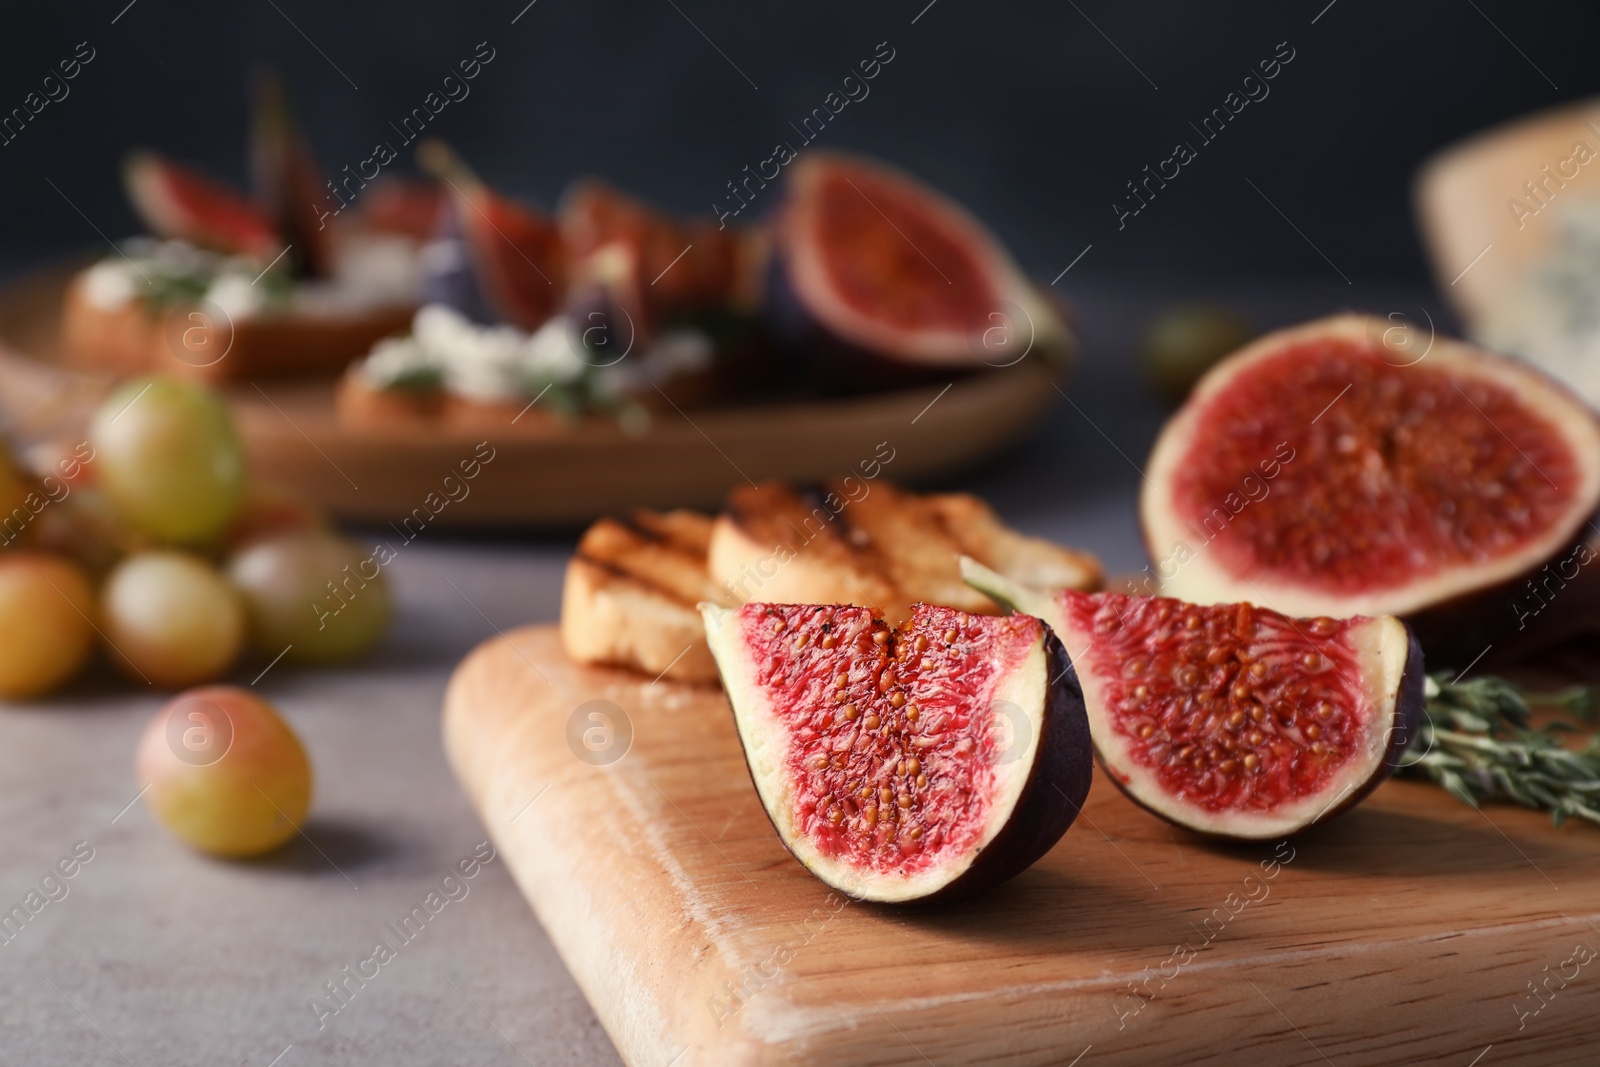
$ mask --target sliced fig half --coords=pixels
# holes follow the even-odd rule
[[[959,205],[898,170],[859,157],[813,151],[790,165],[786,194],[776,225],[780,304],[802,330],[817,331],[858,353],[925,370],[1009,365],[1030,351],[1059,352],[1066,343],[1067,331],[1055,309],[1023,275],[996,237]]]
[[[566,260],[560,235],[549,216],[489,188],[443,143],[434,139],[419,146],[417,158],[422,167],[447,185],[454,201],[456,218],[475,273],[490,306],[503,320],[530,332],[542,326],[555,312],[566,292]]]
[[[946,899],[992,886],[1022,871],[1051,848],[1072,823],[1089,789],[1092,759],[1082,701],[1059,643],[1037,618],[973,616],[947,608],[917,604],[908,621],[892,629],[872,609],[839,605],[786,605],[751,603],[736,610],[701,604],[710,646],[727,692],[753,781],[768,816],[788,850],[823,882],[858,899],[897,903]]]
[[[333,232],[323,216],[332,201],[325,188],[327,179],[297,121],[287,86],[277,72],[268,70],[257,74],[250,154],[253,182],[260,207],[292,249],[290,256],[299,274],[324,278],[332,272],[334,256]]]
[[[131,203],[151,233],[163,238],[184,240],[219,252],[270,259],[283,247],[277,233],[267,218],[243,196],[199,172],[146,151],[132,153],[124,163],[124,182]]]
[[[361,222],[370,230],[409,237],[419,242],[426,241],[439,233],[441,208],[444,203],[444,190],[440,183],[393,177],[384,177],[373,183],[359,202]]]
[[[1391,774],[1421,723],[1425,679],[1421,647],[1405,624],[1392,616],[1296,619],[1247,603],[1201,606],[1169,598],[1028,589],[964,557],[961,566],[969,582],[989,595],[1048,622],[1067,650],[1080,685],[1097,755],[1110,777],[1135,802],[1176,824],[1207,835],[1246,840],[1284,837],[1349,809]]]
[[[1274,333],[1247,346],[1212,369],[1159,437],[1146,470],[1141,509],[1146,544],[1161,576],[1161,593],[1205,604],[1247,600],[1293,615],[1395,614],[1414,621],[1431,656],[1442,661],[1479,653],[1497,630],[1517,629],[1516,585],[1574,546],[1600,501],[1600,426],[1585,404],[1530,366],[1444,337],[1423,338],[1387,320],[1349,314]]]

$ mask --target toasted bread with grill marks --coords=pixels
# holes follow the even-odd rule
[[[288,376],[334,376],[383,338],[405,333],[416,311],[412,305],[384,306],[323,315],[301,312],[239,317],[222,326],[207,324],[201,332],[182,328],[194,320],[193,307],[184,305],[157,311],[135,302],[104,309],[90,299],[84,273],[70,281],[62,301],[59,347],[64,361],[71,365],[126,374],[151,373],[172,374],[209,382],[229,382]],[[179,351],[192,342],[209,348]],[[227,358],[206,356],[211,350],[222,350]]]
[[[710,576],[738,602],[847,603],[880,608],[892,623],[908,617],[913,602],[936,603],[975,613],[1000,613],[1001,606],[962,581],[957,560],[963,553],[1002,573],[1040,588],[1097,589],[1104,579],[1096,558],[1007,528],[984,502],[968,494],[915,495],[886,482],[852,479],[805,490],[779,483],[734,489],[714,525],[709,550]]]
[[[728,594],[710,578],[706,564],[713,520],[708,516],[690,510],[663,512],[638,511],[627,522],[602,518],[585,532],[565,574],[560,631],[567,653],[577,661],[630,667],[649,675],[694,683],[715,682],[719,675],[706,643],[698,602],[728,603]]]

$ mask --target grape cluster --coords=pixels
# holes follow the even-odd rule
[[[317,508],[284,490],[251,482],[232,417],[222,400],[201,385],[159,377],[131,381],[114,391],[93,416],[84,441],[36,443],[17,460],[0,445],[0,521],[6,532],[0,552],[0,699],[26,699],[49,693],[80,673],[99,643],[111,663],[138,684],[175,689],[224,677],[251,645],[264,663],[282,654],[287,662],[327,663],[355,657],[374,645],[387,628],[391,602],[381,573],[336,619],[320,620],[315,606],[365,553],[333,532]]]
[[[100,645],[108,661],[142,688],[184,689],[222,678],[252,649],[259,662],[339,663],[369,651],[389,626],[390,600],[384,575],[364,576],[360,593],[335,613],[317,609],[369,554],[336,534],[317,509],[291,492],[251,482],[236,427],[224,402],[203,386],[158,376],[127,382],[106,398],[80,442],[45,441],[17,454],[0,444],[0,701],[35,698],[64,685],[83,670]],[[249,856],[277,847],[296,835],[311,802],[310,760],[294,731],[265,700],[244,689],[210,685],[178,694],[151,720],[138,749],[137,770],[147,805],[173,834],[199,850],[222,856]]]

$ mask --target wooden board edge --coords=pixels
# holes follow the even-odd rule
[[[511,874],[626,1063],[652,1067],[676,1060],[675,1066],[773,1063],[769,1051],[737,1027],[714,1028],[712,1012],[685,1011],[682,999],[662,1000],[648,975],[666,973],[676,976],[666,987],[680,989],[687,983],[713,991],[736,976],[715,945],[700,938],[698,922],[681,897],[665,898],[645,891],[651,885],[680,883],[684,876],[652,861],[641,842],[621,841],[606,859],[604,871],[578,870],[576,841],[590,832],[584,813],[638,801],[637,790],[625,788],[626,767],[589,767],[565,751],[564,727],[505,693],[529,693],[542,684],[521,651],[526,645],[555,635],[553,625],[528,626],[486,641],[466,657],[450,679],[443,707],[446,756]],[[656,923],[671,933],[630,955],[606,931],[626,928],[645,911],[657,912]],[[539,820],[537,795],[541,789],[566,793],[569,817],[564,824]],[[554,896],[584,883],[605,887],[584,901],[566,897],[557,908]]]

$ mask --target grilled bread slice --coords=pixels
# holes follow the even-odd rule
[[[72,365],[124,374],[162,372],[210,382],[238,381],[287,376],[333,377],[352,361],[367,353],[378,340],[406,332],[415,313],[414,306],[398,305],[358,309],[257,315],[216,323],[187,304],[158,312],[135,302],[104,309],[89,298],[83,273],[70,283],[62,299],[60,349],[64,361]]]
[[[638,511],[627,522],[603,518],[586,530],[566,571],[561,616],[561,636],[569,656],[581,662],[627,666],[652,676],[693,683],[715,682],[719,675],[706,643],[703,623],[695,605],[702,600],[727,605],[729,594],[712,580],[705,566],[713,523],[710,517],[693,511],[679,510],[662,513]]]
[[[963,553],[1006,575],[1045,588],[1091,590],[1101,586],[1103,574],[1096,558],[1007,528],[984,502],[967,494],[916,495],[885,482],[851,479],[804,490],[777,482],[733,490],[714,526],[709,551],[710,577],[738,602],[847,603],[879,608],[892,623],[909,617],[911,604],[921,601],[978,613],[1000,613],[1000,605],[962,582],[957,560]]]

